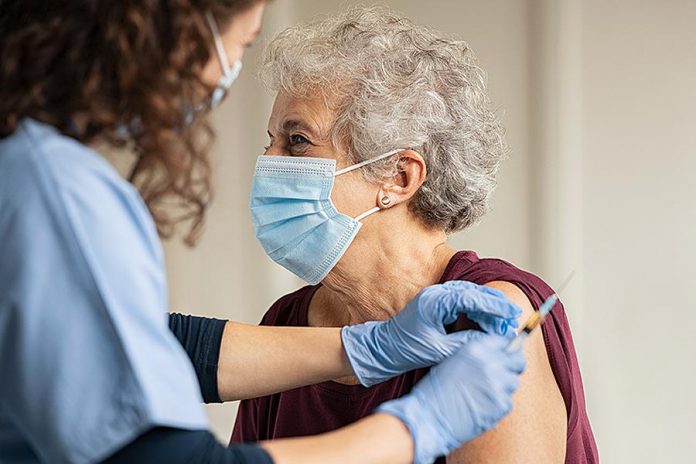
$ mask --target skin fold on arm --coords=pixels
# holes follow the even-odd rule
[[[535,330],[527,340],[524,348],[527,361],[527,368],[520,378],[520,387],[513,397],[513,411],[493,429],[468,443],[447,457],[447,464],[482,463],[510,464],[543,463],[563,463],[565,458],[567,417],[565,405],[551,368],[541,330]],[[521,290],[512,283],[496,281],[486,285],[502,291],[523,310],[520,320],[521,326],[534,311],[530,302]]]

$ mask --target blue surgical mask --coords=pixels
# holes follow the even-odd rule
[[[273,260],[313,286],[323,280],[344,254],[362,226],[361,220],[379,211],[380,207],[375,207],[354,218],[339,212],[330,199],[335,177],[404,151],[399,149],[337,171],[334,159],[281,156],[260,156],[256,165],[252,188],[250,205],[256,236],[266,252]]]

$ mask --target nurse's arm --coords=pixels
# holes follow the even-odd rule
[[[337,430],[313,437],[284,439],[260,443],[262,447],[270,454],[275,464],[342,464],[348,462],[393,464],[414,462],[413,442],[407,428],[399,419],[387,414],[374,414],[355,423]]]
[[[313,384],[349,375],[353,373],[342,346],[340,328],[282,327],[258,326],[227,322],[225,327],[220,351],[217,383],[221,401],[229,401],[263,396],[306,385]]]
[[[320,435],[265,442],[258,444],[236,445],[228,448],[217,442],[210,432],[202,430],[186,430],[167,428],[156,428],[145,433],[104,461],[100,464],[131,464],[135,462],[165,462],[169,464],[335,464],[350,462],[359,462],[365,464],[405,464],[413,462],[413,441],[405,425],[396,417],[386,414],[375,414],[341,429]]]
[[[249,325],[229,321],[179,314],[169,314],[169,327],[186,351],[195,369],[204,402],[222,402],[257,397],[354,374],[342,346],[339,328],[282,327]]]

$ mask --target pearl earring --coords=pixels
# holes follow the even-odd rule
[[[384,196],[380,201],[383,206],[386,206],[390,204],[391,203],[391,199],[387,196]]]

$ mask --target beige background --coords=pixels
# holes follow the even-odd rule
[[[696,3],[688,0],[650,1],[475,0],[427,1],[383,1],[415,20],[469,41],[489,73],[491,93],[504,117],[513,154],[503,167],[492,213],[476,228],[451,237],[456,247],[474,249],[483,255],[503,257],[558,284],[572,268],[579,272],[564,297],[575,336],[585,382],[588,407],[603,463],[693,462],[693,441],[696,437],[695,306],[690,290],[694,278],[696,215]],[[244,70],[230,97],[215,116],[219,137],[216,149],[217,199],[211,210],[204,239],[193,252],[174,240],[166,244],[172,309],[256,323],[274,299],[302,284],[267,258],[253,236],[247,208],[249,186],[254,162],[266,142],[265,129],[271,101],[255,81],[255,62],[262,44],[258,44],[245,60]],[[314,15],[335,12],[353,2],[293,0],[275,0],[267,10],[263,37]],[[215,430],[223,440],[228,438],[237,405],[208,407]]]

